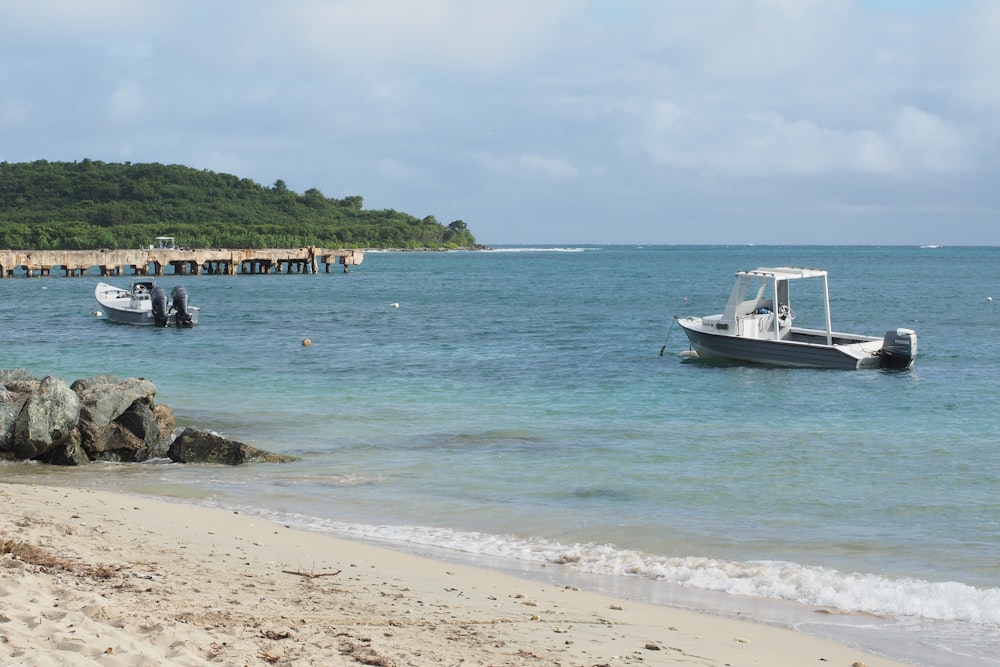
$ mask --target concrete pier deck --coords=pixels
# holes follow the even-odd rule
[[[361,265],[365,251],[356,249],[325,249],[312,247],[289,249],[166,249],[162,248],[115,250],[0,250],[0,278],[15,277],[20,270],[28,277],[47,276],[60,269],[66,277],[87,275],[95,266],[104,277],[133,273],[137,275],[165,275],[168,265],[176,275],[218,274],[222,275],[292,273],[317,273],[321,263],[329,274],[333,265],[341,265],[345,274],[350,266]]]

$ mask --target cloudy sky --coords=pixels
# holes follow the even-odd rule
[[[993,0],[236,0],[0,0],[0,162],[82,160],[174,163],[247,177],[270,187],[279,178],[298,193],[316,187],[329,197],[362,196],[367,207],[466,222],[479,241],[488,244],[719,243],[1000,245],[1000,3]]]

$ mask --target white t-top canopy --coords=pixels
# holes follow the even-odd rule
[[[790,279],[805,278],[822,277],[827,275],[827,271],[818,269],[794,267],[776,267],[772,268],[762,267],[751,271],[740,271],[735,275],[742,276],[782,279]]]

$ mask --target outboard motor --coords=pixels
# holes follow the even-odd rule
[[[193,322],[193,318],[191,314],[188,310],[188,294],[185,288],[181,286],[175,286],[171,293],[172,306],[176,314],[176,320],[177,326],[192,326]]]
[[[151,292],[151,297],[154,325],[158,327],[166,327],[168,323],[169,317],[167,306],[167,298],[165,288],[156,285]]]
[[[900,369],[907,369],[913,366],[917,353],[917,337],[915,331],[903,328],[899,328],[885,332],[883,342],[883,347],[880,353],[883,368]]]

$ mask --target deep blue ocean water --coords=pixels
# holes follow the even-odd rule
[[[501,248],[491,252],[371,253],[347,274],[160,277],[163,286],[184,285],[202,312],[198,328],[155,330],[110,324],[93,318],[95,276],[0,279],[0,366],[73,379],[101,373],[149,377],[182,426],[209,429],[256,446],[301,457],[298,463],[237,468],[150,463],[65,469],[26,464],[0,466],[0,479],[108,488],[254,512],[288,523],[665,603],[793,626],[925,665],[1000,665],[1000,623],[1000,247],[607,246],[574,248]],[[680,358],[688,343],[672,317],[721,313],[736,270],[781,264],[828,269],[834,329],[880,336],[897,325],[916,329],[920,352],[914,371],[825,371],[708,363]],[[796,303],[805,324],[816,314]]]

